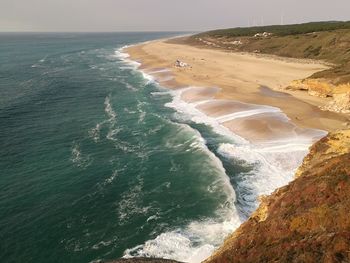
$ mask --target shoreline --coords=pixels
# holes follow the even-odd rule
[[[278,108],[287,115],[289,119],[299,127],[323,130],[328,132],[343,128],[344,123],[349,120],[345,115],[332,112],[322,111],[318,107],[330,100],[309,95],[301,91],[284,91],[280,90],[294,80],[308,77],[308,76],[327,67],[323,64],[307,63],[285,58],[280,59],[265,57],[258,57],[253,54],[245,54],[205,49],[183,44],[174,44],[174,38],[170,43],[168,39],[161,39],[128,47],[124,50],[129,54],[131,59],[140,63],[140,69],[146,73],[153,76],[160,85],[170,89],[177,89],[187,87],[193,87],[208,88],[207,95],[200,94],[201,99],[232,100],[252,104],[273,106]],[[181,68],[173,67],[176,59],[189,63],[189,67]],[[220,89],[216,92],[211,93],[212,88]],[[191,99],[196,100],[196,94]]]
[[[239,227],[259,205],[259,196],[269,194],[275,189],[289,183],[293,178],[294,171],[301,162],[302,158],[306,154],[312,138],[307,135],[304,141],[299,137],[291,139],[291,134],[286,134],[290,141],[273,139],[267,136],[270,132],[260,132],[252,135],[256,140],[247,140],[247,136],[241,136],[223,123],[227,121],[232,121],[236,118],[253,116],[257,113],[263,114],[277,114],[279,119],[287,118],[278,108],[274,107],[247,103],[231,100],[218,100],[213,97],[222,89],[214,87],[182,86],[177,85],[170,89],[160,83],[169,82],[176,84],[169,69],[161,67],[149,68],[145,70],[140,61],[135,61],[126,52],[125,47],[116,51],[117,56],[123,61],[132,65],[132,69],[138,71],[147,83],[156,84],[161,94],[171,94],[172,100],[164,104],[165,107],[172,108],[179,116],[179,122],[195,132],[194,138],[198,136],[203,144],[205,153],[220,171],[214,182],[224,181],[224,187],[220,187],[220,191],[225,193],[226,199],[215,211],[215,215],[207,219],[192,221],[175,231],[176,239],[181,238],[184,242],[184,248],[187,252],[182,255],[177,254],[177,250],[171,253],[167,252],[161,256],[185,262],[201,262],[210,256],[221,245],[225,238]],[[154,256],[153,252],[147,250],[153,244],[157,244],[161,252],[174,237],[174,230],[170,229],[159,234],[156,238],[148,240],[143,244],[124,250],[124,258],[143,255]],[[198,130],[188,123],[205,125],[217,136],[222,136],[216,143],[218,149],[214,150],[208,148],[205,136]],[[236,174],[241,188],[233,185],[229,174],[222,158],[229,160],[237,160],[240,164],[233,165],[239,169],[247,169],[252,171],[245,171],[241,174]],[[207,239],[207,231],[201,229],[211,229],[214,238]],[[317,133],[317,138],[325,135]]]
[[[324,112],[317,108],[318,98],[307,102],[308,98],[301,100],[285,92],[281,92],[276,86],[292,81],[295,76],[306,76],[316,70],[322,69],[323,65],[306,64],[267,59],[253,58],[249,55],[234,54],[226,58],[217,58],[218,52],[223,56],[228,55],[223,51],[199,50],[189,46],[167,43],[167,40],[158,40],[121,49],[130,55],[130,60],[138,64],[138,68],[145,76],[150,75],[161,86],[169,89],[175,98],[170,107],[178,111],[188,113],[192,110],[200,112],[208,121],[201,122],[213,127],[218,124],[232,134],[244,139],[248,144],[229,144],[221,145],[219,150],[221,155],[240,159],[255,160],[263,165],[256,171],[259,176],[254,184],[265,187],[261,189],[256,188],[255,199],[262,194],[268,193],[292,181],[295,171],[308,151],[309,146],[346,121],[340,114]],[[233,74],[228,76],[229,70],[222,70],[221,63],[229,69],[231,58],[235,57],[242,66],[238,75]],[[177,58],[191,66],[182,68],[173,66]],[[252,64],[262,62],[260,68],[252,70]],[[267,78],[262,70],[267,66]],[[263,81],[255,81],[260,75]],[[306,114],[307,118],[301,119],[302,114]],[[284,74],[279,80],[278,74]],[[274,74],[274,69],[279,73]],[[292,73],[287,72],[290,68]]]
[[[140,64],[139,69],[150,75],[162,86],[171,90],[176,90],[191,87],[191,91],[186,91],[181,96],[186,103],[200,104],[197,109],[209,116],[221,117],[219,113],[226,115],[237,113],[237,107],[233,105],[227,106],[227,101],[242,103],[264,107],[273,107],[279,109],[280,113],[279,119],[284,118],[284,121],[277,122],[272,118],[266,118],[267,116],[260,115],[264,120],[239,122],[240,126],[245,126],[243,130],[233,129],[238,124],[229,119],[221,124],[232,132],[252,142],[261,142],[269,138],[278,137],[279,129],[286,129],[286,122],[292,132],[303,134],[313,130],[319,130],[328,132],[343,128],[348,119],[344,114],[322,111],[318,107],[327,102],[330,98],[321,98],[308,95],[301,91],[286,91],[281,89],[296,79],[305,78],[316,72],[327,68],[324,63],[317,64],[315,60],[311,62],[285,58],[265,57],[260,55],[229,52],[200,48],[176,42],[176,38],[151,41],[131,46],[122,50],[130,54],[130,59]],[[174,66],[177,59],[190,65],[182,68]],[[203,103],[211,101],[216,101],[216,107],[204,107]],[[255,129],[253,136],[251,131]]]

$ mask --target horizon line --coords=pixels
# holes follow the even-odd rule
[[[281,25],[279,24],[258,25],[254,26],[244,26],[222,27],[212,28],[197,30],[142,30],[119,30],[113,31],[115,30],[101,31],[84,31],[86,30],[78,31],[71,31],[67,30],[67,31],[62,30],[56,31],[34,31],[36,30],[30,31],[0,31],[0,34],[7,33],[186,33],[194,33],[211,31],[216,30],[226,29],[245,28],[261,27],[276,26],[281,26],[296,25],[303,24],[329,22],[329,23],[334,22],[345,23],[350,22],[350,20],[321,20],[317,21],[311,21],[299,23],[290,23]]]

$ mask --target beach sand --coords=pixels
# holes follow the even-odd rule
[[[324,64],[320,64],[297,60],[281,58],[265,57],[260,55],[236,53],[210,49],[206,49],[179,43],[173,40],[159,40],[127,48],[126,52],[130,54],[131,59],[141,63],[140,69],[153,76],[162,86],[173,89],[192,87],[182,93],[182,99],[191,103],[199,102],[197,108],[206,114],[219,119],[223,116],[249,110],[257,110],[259,114],[252,115],[240,119],[228,117],[222,124],[237,134],[253,142],[278,137],[282,134],[289,136],[291,132],[302,134],[307,134],[310,128],[331,131],[343,128],[348,119],[346,115],[323,111],[317,107],[326,103],[330,100],[328,99],[313,97],[304,92],[280,92],[284,87],[288,86],[291,81],[305,78],[316,72],[327,68]],[[268,105],[281,109],[281,113],[260,113],[260,105]],[[185,62],[190,66],[182,68],[175,67],[176,59]],[[284,114],[289,117],[284,119]]]

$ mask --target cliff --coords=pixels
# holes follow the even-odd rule
[[[307,91],[309,95],[324,98],[331,97],[332,99],[331,101],[320,107],[322,110],[326,110],[341,113],[350,113],[350,83],[335,85],[330,80],[324,79],[315,79],[309,78],[309,79],[293,81],[286,89],[291,90],[298,90]]]
[[[296,179],[288,185],[277,190],[269,196],[262,198],[262,202],[258,210],[227,239],[221,248],[208,259],[205,263],[246,262],[350,262],[350,170],[350,130],[343,130],[329,135],[312,146],[302,165],[297,172]]]

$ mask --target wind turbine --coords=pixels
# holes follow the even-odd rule
[[[282,25],[284,25],[284,15],[283,11],[281,12],[280,23]]]

